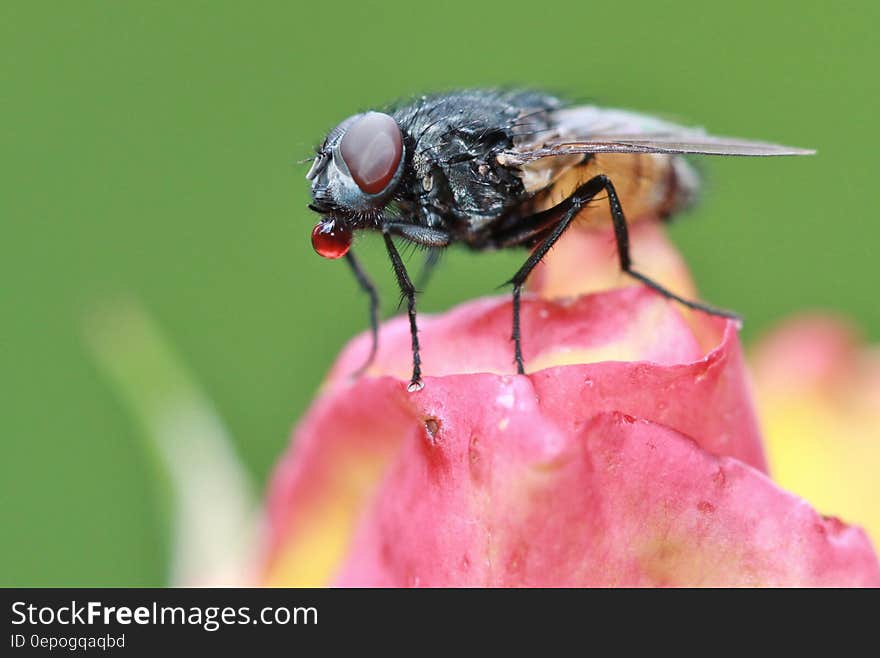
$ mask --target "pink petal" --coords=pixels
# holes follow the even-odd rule
[[[637,286],[584,297],[573,302],[530,299],[523,304],[526,359],[531,370],[544,366],[527,377],[496,374],[513,372],[510,332],[511,309],[508,299],[477,300],[437,317],[420,319],[426,373],[426,389],[413,395],[405,391],[410,365],[408,325],[401,318],[384,325],[376,371],[396,377],[350,379],[349,374],[359,366],[369,345],[366,335],[354,340],[334,368],[323,393],[297,429],[291,449],[275,473],[269,502],[270,538],[267,559],[267,581],[279,584],[318,584],[325,583],[348,550],[356,523],[392,463],[401,463],[401,450],[429,432],[451,433],[458,423],[477,422],[485,413],[496,413],[487,429],[503,439],[512,428],[519,405],[528,403],[532,411],[519,422],[533,433],[549,426],[562,443],[579,434],[598,413],[617,411],[663,424],[689,437],[706,451],[734,457],[763,470],[765,461],[744,378],[739,345],[734,325],[703,317],[705,332],[717,338],[712,350],[705,354],[674,305],[648,290]]]
[[[550,301],[532,298],[523,303],[522,321],[526,367],[546,406],[572,426],[602,410],[618,410],[662,423],[683,432],[714,453],[735,457],[766,471],[766,463],[742,365],[742,356],[734,325],[700,313],[703,332],[716,340],[705,354],[675,305],[644,287],[630,287],[570,300]],[[423,371],[433,376],[481,372],[515,374],[510,339],[511,303],[503,297],[466,303],[441,316],[420,319]],[[378,358],[370,372],[407,379],[410,371],[409,327],[405,318],[397,318],[383,327]],[[347,380],[362,362],[368,349],[368,337],[364,334],[348,347],[330,373],[329,388]],[[551,366],[576,365],[573,369]]]
[[[702,355],[700,346],[682,316],[665,300],[642,286],[605,294],[551,302],[531,296],[525,296],[521,314],[524,357],[528,371],[563,364],[611,360],[627,361],[642,360],[668,364],[699,359]],[[505,296],[481,299],[463,304],[440,316],[420,315],[419,323],[423,371],[431,377],[476,372],[515,373],[511,336],[512,314],[510,298]],[[409,321],[400,316],[383,325],[379,353],[368,374],[388,374],[407,380],[411,369]],[[349,345],[330,373],[329,383],[345,380],[363,363],[369,348],[369,336],[364,334]],[[714,323],[715,334],[720,334],[720,323]]]
[[[804,501],[782,491],[761,473],[731,458],[716,459],[673,430],[619,413],[599,413],[573,435],[563,430],[541,410],[537,393],[526,379],[482,376],[463,381],[437,381],[417,402],[422,414],[435,414],[437,425],[431,434],[414,425],[361,527],[337,584],[351,586],[880,586],[880,566],[864,534],[833,519],[822,519]],[[463,390],[471,387],[494,399],[513,398],[513,405],[478,405]]]

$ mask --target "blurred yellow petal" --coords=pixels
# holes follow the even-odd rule
[[[802,315],[789,320],[759,341],[751,352],[758,410],[763,425],[772,474],[781,486],[806,498],[821,511],[838,515],[865,528],[875,544],[880,543],[880,488],[877,477],[880,467],[880,349],[863,345],[855,328],[842,319],[826,315]]]

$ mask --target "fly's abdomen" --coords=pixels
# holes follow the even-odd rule
[[[579,187],[594,177],[601,174],[607,176],[614,185],[629,222],[647,218],[664,219],[687,206],[694,198],[698,188],[698,179],[694,170],[683,158],[661,154],[615,153],[611,154],[594,154],[580,164],[570,166],[555,175],[553,182],[535,193],[528,205],[529,212],[540,212],[557,206],[573,195]],[[611,218],[609,207],[604,195],[600,195],[581,211],[577,220],[580,225],[601,226],[610,224]],[[529,182],[527,171],[524,181]]]

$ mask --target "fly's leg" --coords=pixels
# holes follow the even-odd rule
[[[414,392],[422,389],[424,385],[421,379],[421,367],[420,350],[416,317],[416,291],[411,281],[398,251],[393,242],[391,235],[386,231],[383,235],[386,246],[401,293],[407,301],[411,338],[413,365],[412,377],[408,388],[408,392]]]
[[[683,298],[649,277],[633,269],[630,256],[628,227],[623,212],[622,208],[612,183],[607,177],[601,175],[591,180],[600,179],[608,197],[612,218],[617,248],[621,269],[627,274],[664,296],[692,309],[698,310],[716,316],[737,320],[741,320],[740,316],[734,312],[718,308],[704,303]]]
[[[520,299],[523,285],[534,268],[544,257],[572,222],[582,208],[604,189],[608,197],[621,269],[627,274],[665,296],[691,308],[722,317],[740,319],[735,313],[683,298],[648,277],[633,269],[630,256],[628,228],[624,214],[612,182],[605,175],[598,175],[582,185],[565,201],[558,207],[523,220],[515,230],[507,234],[496,236],[498,245],[509,245],[522,243],[549,228],[548,234],[508,283],[513,285],[513,329],[512,338],[514,342],[517,373],[524,374],[521,339],[520,310]],[[558,213],[561,209],[561,217],[550,229],[547,222],[548,213]]]
[[[378,343],[379,308],[379,297],[376,289],[351,251],[345,254],[346,260],[350,267],[359,285],[367,294],[370,301],[369,310],[370,316],[371,336],[372,340],[369,354],[363,365],[352,375],[356,377],[361,375],[373,362],[377,353]]]
[[[413,371],[408,390],[414,392],[422,389],[424,385],[421,379],[421,363],[416,316],[416,290],[412,283],[397,249],[394,244],[391,235],[397,235],[406,240],[435,250],[448,246],[452,240],[451,235],[443,231],[413,224],[398,222],[387,222],[382,225],[383,235],[386,246],[402,296],[407,302],[411,336],[413,360]]]
[[[514,342],[515,358],[518,374],[525,374],[522,352],[520,317],[520,302],[522,287],[533,270],[544,257],[582,209],[602,188],[602,184],[597,179],[592,179],[577,189],[573,195],[564,202],[567,206],[562,216],[552,228],[548,236],[542,241],[508,283],[513,285],[513,325],[512,338]],[[543,215],[525,220],[516,234],[500,237],[502,244],[514,244],[522,238],[531,237],[536,230],[530,225],[543,226],[545,222]]]

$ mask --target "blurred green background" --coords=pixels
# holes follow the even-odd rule
[[[121,295],[139,300],[220,412],[253,479],[260,487],[341,344],[366,324],[366,307],[344,265],[319,259],[311,250],[304,159],[329,127],[357,110],[422,91],[495,84],[535,85],[598,102],[680,117],[712,131],[818,148],[819,157],[794,160],[712,160],[703,204],[672,228],[707,299],[745,314],[747,340],[790,311],[808,307],[835,308],[854,317],[873,340],[880,338],[875,261],[880,235],[876,209],[880,46],[878,2],[758,2],[401,2],[17,2],[0,3],[0,273],[3,296],[0,491],[0,585],[160,585],[168,579],[167,521],[161,481],[145,448],[144,431],[91,353],[82,330],[90,308]],[[421,307],[437,311],[472,296],[488,294],[519,265],[522,254],[473,255],[450,254]],[[396,296],[388,266],[375,240],[363,240],[367,265],[381,283],[390,313]]]

